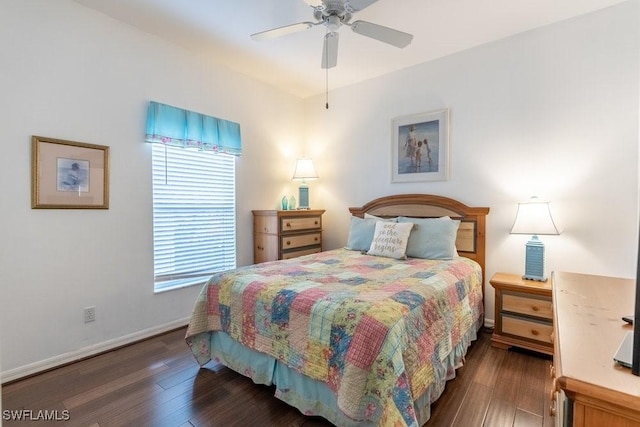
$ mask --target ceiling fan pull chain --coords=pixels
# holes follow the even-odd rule
[[[326,102],[325,107],[328,111],[329,108],[328,97],[328,69],[326,69]]]
[[[328,86],[329,88],[328,77],[329,69],[327,66],[325,69],[325,76],[326,74],[325,83],[325,94],[326,98],[325,109],[327,110],[329,109],[328,96]],[[325,51],[325,63],[328,63],[328,49],[324,49]],[[328,35],[329,31],[327,28],[325,38],[327,34]]]

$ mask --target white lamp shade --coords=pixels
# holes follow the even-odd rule
[[[560,234],[554,222],[550,212],[549,203],[547,202],[538,201],[537,198],[532,198],[532,201],[519,203],[516,217],[510,233],[515,234],[544,235],[556,235]]]
[[[317,179],[318,176],[315,170],[312,160],[307,158],[301,158],[296,161],[296,167],[292,179],[297,180],[313,179]]]

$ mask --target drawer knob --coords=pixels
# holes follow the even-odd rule
[[[315,237],[314,240],[315,241],[317,242],[319,240],[318,237]]]
[[[292,242],[288,241],[287,240],[286,245],[290,245],[291,243]]]
[[[538,306],[532,306],[532,310],[536,312],[538,312],[540,310]]]
[[[289,228],[291,227],[291,224],[288,222],[284,225]]]
[[[314,223],[314,225],[318,225],[318,221],[316,220]]]
[[[538,331],[534,329],[532,329],[531,332],[532,335],[537,336],[540,334],[539,331]]]

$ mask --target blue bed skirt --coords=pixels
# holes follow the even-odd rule
[[[336,396],[326,384],[312,379],[290,368],[269,355],[252,350],[233,340],[226,333],[211,331],[192,338],[194,342],[209,339],[211,344],[211,358],[237,372],[250,378],[257,384],[276,385],[275,397],[296,408],[305,415],[320,416],[339,426],[361,426],[378,425],[370,421],[354,420],[345,416],[338,407]],[[462,366],[466,352],[472,341],[477,340],[477,332],[482,325],[482,318],[463,335],[461,340],[440,366],[433,367],[441,373],[436,377],[445,379],[431,386],[425,393],[414,400],[414,409],[418,423],[417,427],[422,425],[431,417],[430,406],[443,392],[447,381],[455,378],[455,370]]]

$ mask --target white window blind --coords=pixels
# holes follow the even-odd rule
[[[152,143],[154,264],[155,292],[204,283],[213,273],[236,268],[235,156],[211,151],[199,151]]]

